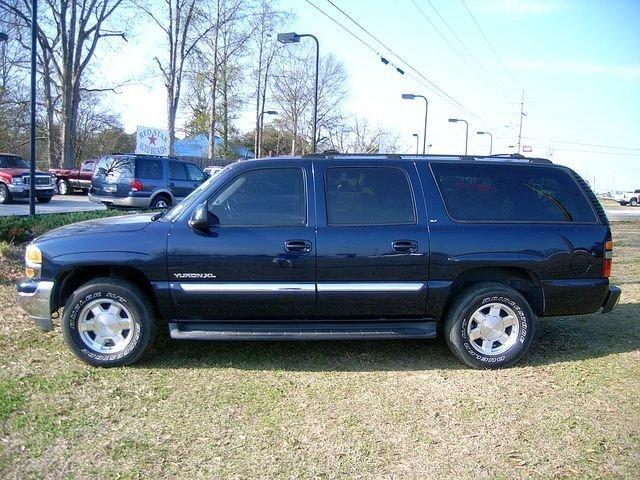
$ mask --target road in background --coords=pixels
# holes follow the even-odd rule
[[[51,213],[74,212],[101,210],[107,209],[104,205],[100,205],[90,202],[87,196],[78,194],[65,196],[55,195],[49,204],[36,203],[36,213]],[[19,215],[29,215],[29,203],[27,199],[22,201],[14,201],[9,204],[0,205],[0,216]]]

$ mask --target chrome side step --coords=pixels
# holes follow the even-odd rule
[[[334,340],[357,339],[404,339],[435,338],[437,333],[436,322],[430,321],[401,321],[369,322],[267,322],[169,322],[170,338],[179,339],[204,340],[235,340],[239,341],[256,340]]]

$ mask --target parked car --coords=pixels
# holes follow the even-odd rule
[[[0,153],[0,204],[5,204],[10,202],[14,199],[28,199],[30,195],[30,165],[18,155],[4,153]],[[52,176],[37,169],[35,178],[36,196],[37,201],[41,203],[46,203],[50,202],[54,194],[54,189]]]
[[[220,173],[223,169],[225,167],[217,166],[209,166],[204,168],[203,172],[209,176],[209,177],[213,177]]]
[[[166,213],[118,217],[84,222],[54,230],[34,240],[26,249],[27,279],[17,287],[24,310],[45,330],[53,329],[51,314],[63,307],[61,326],[67,345],[80,359],[92,365],[111,366],[134,363],[146,351],[158,329],[165,324],[174,339],[237,340],[432,338],[440,332],[457,358],[469,366],[479,368],[507,367],[520,360],[532,344],[536,316],[573,315],[612,311],[620,298],[620,289],[610,283],[613,243],[607,217],[588,185],[572,170],[541,159],[484,157],[373,155],[317,155],[308,157],[251,160],[236,163],[195,189],[184,201]]]
[[[107,207],[164,208],[172,206],[188,195],[206,179],[202,170],[194,164],[181,161],[175,158],[135,154],[106,155],[100,159],[96,167],[89,192],[89,198],[92,202],[105,204]]]
[[[626,192],[621,195],[618,199],[620,205],[623,206],[627,205],[634,206],[638,206],[640,203],[640,189],[637,189],[632,192]]]
[[[62,195],[66,195],[70,194],[75,190],[80,190],[86,194],[91,186],[91,181],[98,159],[87,159],[81,163],[80,168],[70,169],[50,169],[49,173],[55,177],[55,181],[58,193]]]

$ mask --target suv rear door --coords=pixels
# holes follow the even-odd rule
[[[341,318],[420,318],[425,314],[429,260],[429,242],[423,196],[414,163],[408,160],[372,161],[337,159],[315,162],[317,201],[318,220],[317,235],[317,315],[318,319]]]

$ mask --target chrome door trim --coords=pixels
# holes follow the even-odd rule
[[[421,290],[425,287],[425,283],[419,282],[347,282],[343,283],[317,283],[318,292],[417,292]]]
[[[251,293],[274,292],[315,292],[315,283],[180,283],[178,284],[183,291],[191,293],[212,293],[216,292],[223,293]]]

